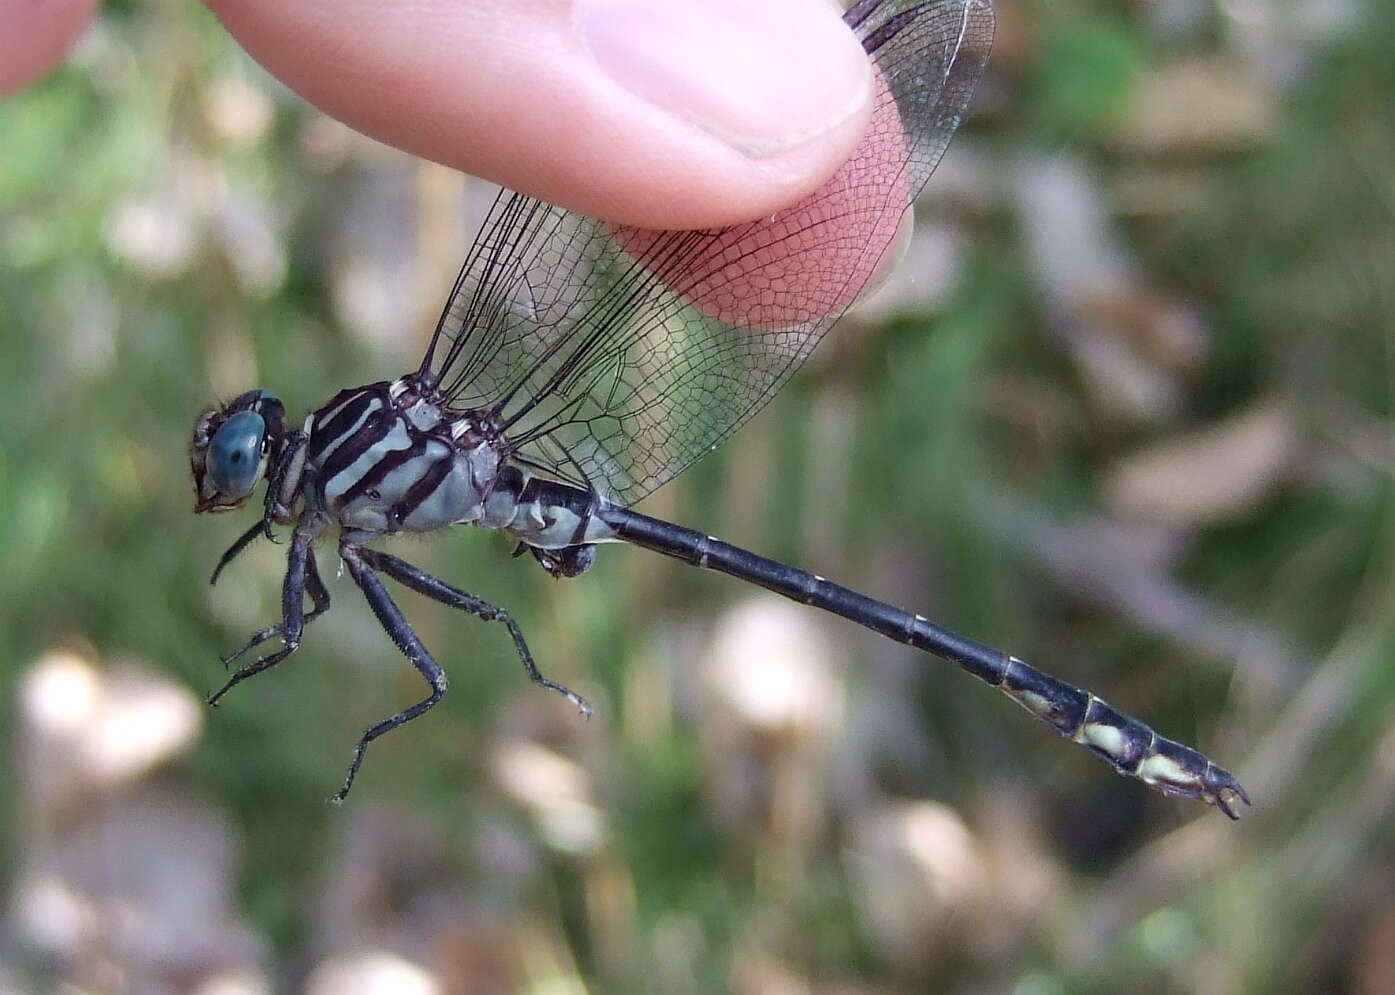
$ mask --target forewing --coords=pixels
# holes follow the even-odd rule
[[[933,171],[964,114],[988,56],[993,30],[992,10],[984,0],[860,0],[844,14],[877,66],[877,103],[868,130],[851,159],[815,194],[767,219],[724,229],[664,232],[608,225],[507,191],[494,204],[464,265],[423,364],[456,410],[483,410],[498,415],[521,459],[545,473],[586,486],[621,504],[636,502],[721,442],[768,401],[878,272],[893,245],[901,220]]]

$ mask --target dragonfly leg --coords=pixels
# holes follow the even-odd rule
[[[302,628],[330,609],[330,596],[319,574],[316,559],[311,548],[306,559],[305,590],[310,596],[312,603],[312,610],[304,616]],[[286,626],[284,620],[261,630],[255,634],[239,649],[220,658],[225,668],[256,646],[282,633]]]
[[[364,732],[357,744],[342,787],[328,800],[334,803],[342,802],[349,792],[369,744],[383,734],[418,717],[440,701],[447,689],[446,676],[419,638],[374,571],[378,567],[368,550],[341,543],[340,553],[353,578],[364,594],[373,612],[392,640],[432,687],[430,696],[374,725]]]
[[[220,689],[208,697],[208,703],[213,706],[238,683],[279,663],[298,648],[306,621],[318,616],[329,608],[328,593],[320,579],[310,544],[317,532],[309,528],[297,528],[288,553],[288,569],[283,583],[282,602],[282,621],[257,633],[244,647],[223,660],[226,664],[261,642],[278,634],[282,636],[284,645],[281,649],[237,670]],[[304,598],[307,588],[314,603],[313,611],[307,616],[304,610]]]
[[[487,621],[498,621],[508,629],[518,654],[529,677],[534,683],[563,695],[586,716],[590,716],[592,708],[585,699],[567,687],[544,676],[537,667],[519,626],[508,612],[455,587],[396,557],[374,550],[363,548],[358,552],[370,566],[387,574],[405,586],[450,607],[467,611]]]
[[[221,556],[210,579],[210,584],[215,586],[222,571],[254,541],[267,533],[267,527],[265,521],[259,521],[239,537]]]
[[[265,496],[262,526],[265,535],[274,542],[277,541],[271,529],[272,524],[282,515],[286,513],[304,472],[304,450],[310,437],[303,431],[295,431],[287,434],[268,478],[268,483]]]

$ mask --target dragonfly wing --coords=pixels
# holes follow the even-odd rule
[[[497,416],[524,462],[561,479],[589,487],[622,505],[636,502],[715,447],[768,401],[888,260],[903,217],[937,165],[968,106],[992,46],[993,14],[985,0],[860,0],[844,14],[875,64],[877,93],[871,124],[851,159],[816,193],[766,219],[727,228],[692,231],[654,231],[609,225],[518,194],[501,192],[469,253],[421,368],[457,410],[485,410]]]

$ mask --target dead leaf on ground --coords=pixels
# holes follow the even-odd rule
[[[1110,506],[1121,517],[1158,521],[1181,526],[1206,524],[1242,515],[1270,495],[1284,478],[1298,448],[1298,428],[1292,412],[1283,403],[1267,399],[1230,418],[1140,449],[1117,463],[1106,479],[1105,488]]]
[[[1151,155],[1175,153],[1212,153],[1253,146],[1275,133],[1280,111],[1273,89],[1238,64],[1213,58],[1188,58],[1162,67],[1142,81],[1130,110],[1120,116],[1119,141],[1131,151]]]

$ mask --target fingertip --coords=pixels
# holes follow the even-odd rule
[[[574,0],[572,25],[596,68],[628,92],[672,114],[752,158],[761,159],[799,147],[833,129],[865,108],[871,96],[871,70],[861,46],[829,7],[802,0],[661,0]]]
[[[612,141],[581,140],[558,147],[545,139],[533,146],[527,160],[496,170],[484,166],[479,175],[578,212],[619,224],[662,229],[689,229],[727,226],[773,214],[814,192],[849,158],[867,127],[868,114],[858,114],[814,139],[764,159],[752,159],[707,136],[691,134],[659,136],[660,127],[614,135]]]
[[[97,4],[96,0],[48,0],[38,3],[27,0],[0,0],[0,97],[18,90],[35,81],[57,66],[77,41],[94,15]]]
[[[390,144],[586,214],[622,224],[690,228],[730,224],[772,213],[816,189],[850,155],[866,127],[871,105],[871,67],[856,40],[823,0],[535,0],[480,0],[467,6],[448,0],[416,0],[409,11],[364,0],[209,0],[224,23],[260,61],[291,87],[339,119]]]

